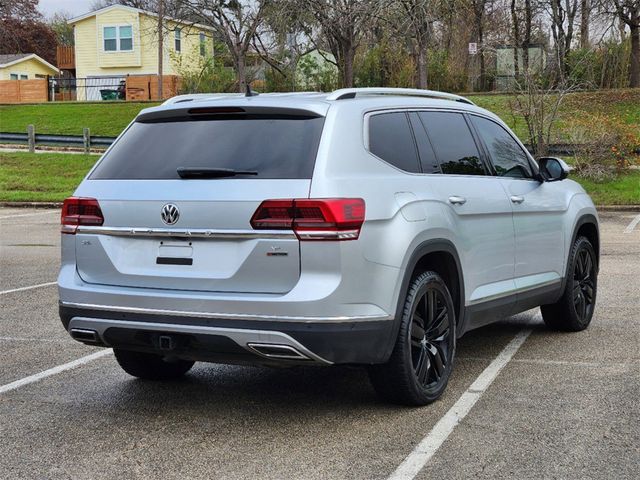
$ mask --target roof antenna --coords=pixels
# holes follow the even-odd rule
[[[246,90],[245,97],[259,96],[258,95],[260,94],[252,90],[249,83],[247,83],[246,86]]]

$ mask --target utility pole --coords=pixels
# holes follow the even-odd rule
[[[164,0],[158,0],[158,68],[158,95],[159,99],[163,99],[163,42],[164,44],[163,31]]]

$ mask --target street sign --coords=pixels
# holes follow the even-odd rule
[[[477,45],[477,43],[469,43],[468,46],[468,51],[470,55],[476,55],[478,50]]]

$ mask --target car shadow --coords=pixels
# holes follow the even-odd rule
[[[200,414],[211,409],[218,410],[223,406],[226,411],[233,410],[240,412],[252,407],[285,413],[298,413],[302,410],[316,414],[332,411],[337,407],[344,408],[372,409],[377,411],[394,410],[398,407],[388,405],[379,400],[369,382],[365,368],[356,366],[300,367],[279,368],[256,366],[239,366],[198,363],[183,379],[167,382],[158,382],[135,379],[117,369],[109,388],[114,389],[118,402],[112,407],[138,410],[141,415],[146,411],[156,414],[162,412],[167,413],[179,408],[195,414]],[[458,395],[472,381],[479,368],[484,368],[524,326],[530,324],[532,315],[522,314],[470,332],[458,340],[457,355],[460,359],[454,371],[446,396]],[[479,364],[478,368],[470,368],[469,364]]]

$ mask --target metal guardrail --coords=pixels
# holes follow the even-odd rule
[[[45,134],[35,134],[35,144],[49,146],[69,146],[86,147],[84,136]],[[29,145],[29,133],[16,133],[0,132],[0,143],[10,143],[24,145]],[[555,155],[568,156],[573,155],[575,151],[575,147],[570,144],[553,144],[549,146],[549,155]],[[90,147],[107,148],[115,141],[116,137],[96,136],[88,136]],[[530,152],[531,150],[530,145],[525,145]]]
[[[35,133],[34,137],[35,145],[50,146],[70,146],[74,147],[87,148],[86,140],[88,142],[88,146],[92,147],[107,148],[115,141],[116,137],[96,136],[70,135],[40,134]],[[29,145],[29,133],[0,132],[0,143],[24,145]]]

